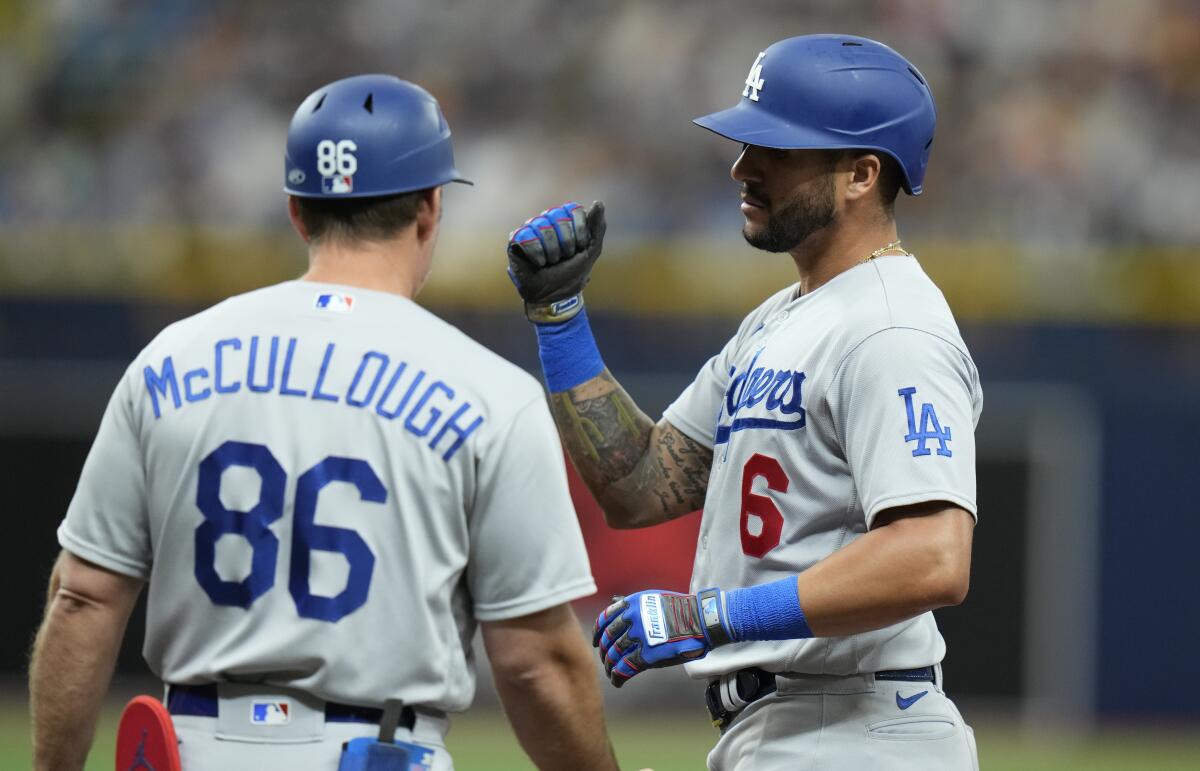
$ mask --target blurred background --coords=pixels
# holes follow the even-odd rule
[[[949,692],[978,730],[983,768],[1200,768],[1200,570],[1200,507],[1195,490],[1200,400],[1200,4],[1194,0],[745,0],[741,2],[518,0],[228,2],[220,0],[0,0],[0,449],[6,530],[0,563],[9,606],[0,651],[0,769],[28,766],[24,670],[56,544],[54,537],[109,394],[127,363],[163,326],[231,294],[297,276],[306,254],[288,228],[281,191],[283,142],[291,112],[308,92],[330,80],[370,70],[418,81],[438,97],[453,128],[458,166],[478,185],[447,188],[443,236],[423,303],[496,351],[537,373],[535,344],[504,272],[505,237],[525,217],[566,199],[606,201],[610,223],[605,255],[589,291],[589,314],[610,367],[651,415],[671,401],[761,299],[795,279],[789,259],[755,252],[741,242],[736,188],[727,175],[738,147],[691,125],[690,118],[735,103],[756,53],[781,37],[832,30],[882,39],[912,59],[932,85],[940,114],[925,195],[896,205],[901,236],[949,298],[982,375],[987,400],[978,436],[980,515],[971,595],[963,606],[937,614],[950,646],[945,667]],[[701,687],[676,673],[652,674],[609,696],[622,761],[664,769],[699,768],[715,737],[701,705]],[[587,620],[608,595],[652,586],[686,588],[698,517],[633,535],[609,532],[578,484],[576,498],[601,592],[578,610]],[[479,702],[450,738],[460,769],[525,768],[483,677]],[[114,697],[157,688],[140,659],[141,617],[129,631]],[[109,768],[111,714],[90,767]]]

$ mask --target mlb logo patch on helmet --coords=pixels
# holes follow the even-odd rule
[[[284,725],[290,723],[290,705],[287,700],[275,701],[252,702],[251,709],[251,723],[255,725]]]
[[[353,192],[353,177],[348,175],[339,175],[335,176],[322,178],[322,192],[329,194],[345,194]]]
[[[314,309],[323,310],[335,313],[348,313],[352,311],[355,303],[355,298],[353,295],[344,293],[322,293],[317,295],[314,305]]]

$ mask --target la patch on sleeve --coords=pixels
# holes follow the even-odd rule
[[[904,437],[905,443],[916,441],[916,448],[912,450],[913,457],[929,456],[932,452],[926,444],[932,440],[938,441],[937,455],[945,457],[954,457],[948,445],[952,438],[950,426],[942,426],[932,403],[928,402],[921,403],[920,426],[918,431],[914,405],[915,387],[900,388],[897,393],[904,401],[907,420],[907,433]]]

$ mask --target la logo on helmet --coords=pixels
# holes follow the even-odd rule
[[[766,52],[760,52],[750,70],[745,83],[745,88],[742,94],[743,97],[747,97],[753,101],[759,101],[759,91],[763,88],[765,81],[762,77],[762,61]]]

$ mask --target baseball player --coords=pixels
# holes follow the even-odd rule
[[[30,673],[37,769],[81,769],[128,615],[144,583],[149,585],[145,659],[166,685],[165,700],[184,771],[246,769],[453,768],[444,743],[449,714],[469,707],[475,688],[471,641],[478,624],[506,712],[526,752],[540,768],[614,769],[592,657],[568,602],[595,592],[551,419],[537,381],[412,302],[430,269],[447,182],[466,182],[454,166],[449,129],[434,98],[415,85],[386,75],[362,75],[316,89],[297,109],[288,132],[285,173],[290,221],[309,247],[310,268],[302,278],[237,296],[164,329],[137,357],[115,389],[58,536],[62,547]],[[145,762],[147,732],[126,741],[134,764]]]
[[[744,237],[754,248],[792,256],[800,278],[755,309],[657,423],[641,412],[605,367],[588,326],[581,291],[602,248],[604,208],[565,204],[529,221],[510,237],[510,271],[536,329],[554,417],[568,451],[614,528],[648,527],[703,508],[690,593],[648,590],[617,599],[597,620],[594,637],[610,679],[618,687],[645,669],[685,663],[689,675],[707,682],[706,703],[722,735],[707,759],[711,769],[970,769],[976,765],[973,735],[945,693],[940,664],[946,649],[930,610],[961,602],[967,592],[972,534],[976,514],[973,431],[982,407],[978,374],[942,295],[898,240],[893,204],[899,189],[919,196],[934,134],[935,106],[927,83],[916,67],[890,48],[871,40],[843,35],[812,35],[783,40],[757,54],[736,107],[697,119],[697,124],[743,145],[730,174],[740,185]]]

